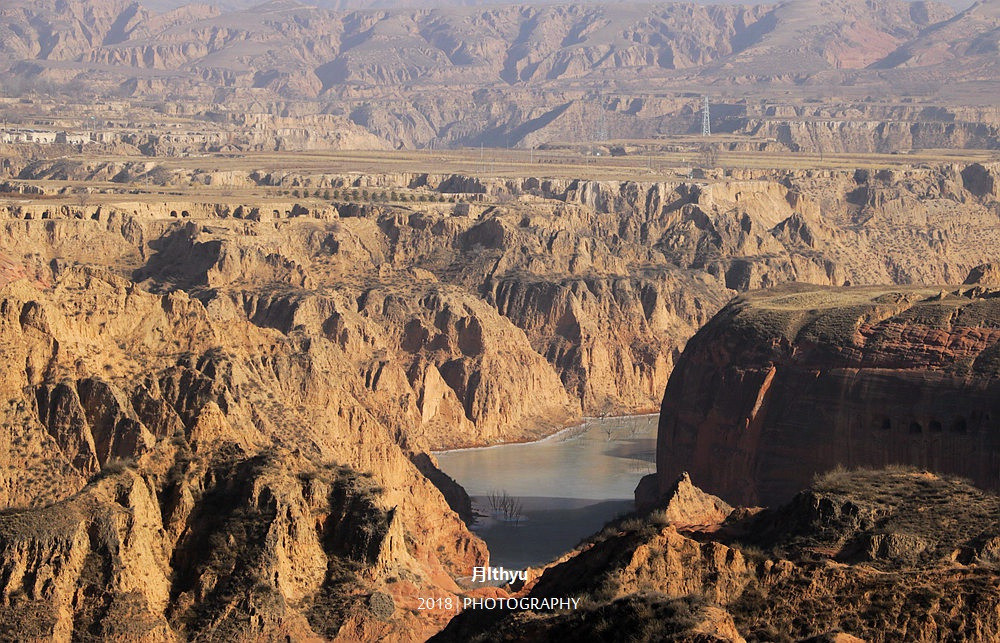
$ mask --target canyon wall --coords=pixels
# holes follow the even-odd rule
[[[876,467],[901,463],[963,476],[986,488],[1000,489],[997,461],[1000,444],[1000,400],[997,373],[1000,344],[1000,309],[996,292],[981,286],[840,289],[791,285],[737,297],[690,340],[669,381],[662,406],[657,449],[657,474],[642,481],[636,496],[648,505],[683,471],[690,471],[707,491],[741,504],[772,504],[786,500],[816,474],[837,467]]]
[[[0,431],[0,631],[65,640],[82,627],[107,637],[187,635],[198,630],[229,638],[320,636],[352,640],[424,638],[442,627],[447,614],[414,609],[417,595],[459,595],[458,578],[485,561],[486,551],[458,517],[469,515],[469,499],[436,466],[432,449],[533,439],[590,414],[654,409],[671,374],[686,373],[681,350],[698,328],[742,290],[797,280],[836,286],[852,283],[960,281],[972,272],[988,281],[998,234],[995,166],[968,164],[875,171],[741,171],[712,179],[668,182],[479,178],[462,175],[204,171],[200,178],[259,191],[257,196],[114,195],[17,194],[0,204],[0,400],[5,410]],[[122,166],[33,162],[30,173],[82,173],[111,179],[124,169],[155,173],[155,166]],[[928,443],[961,427],[942,407],[929,407],[919,421]],[[969,413],[963,440],[981,440],[983,418]],[[956,296],[973,312],[991,301],[983,292]],[[158,171],[164,184],[191,180],[185,169]],[[972,346],[983,339],[970,331],[955,341]],[[299,196],[269,192],[275,185],[300,190]],[[952,461],[969,452],[959,440]],[[315,194],[317,189],[338,191],[329,200]]]
[[[830,285],[893,283],[959,283],[976,267],[994,260],[989,247],[1000,242],[995,165],[974,164],[872,171],[733,171],[729,177],[704,181],[652,182],[564,180],[532,178],[486,179],[461,175],[409,174],[351,175],[263,172],[225,173],[231,184],[292,187],[311,196],[206,201],[94,196],[94,204],[30,201],[0,209],[0,246],[42,278],[56,265],[91,262],[96,247],[105,265],[155,290],[186,289],[219,318],[241,318],[263,327],[330,338],[351,354],[372,391],[405,384],[401,394],[413,401],[390,404],[406,415],[407,434],[426,436],[429,447],[440,448],[532,437],[585,413],[644,411],[655,408],[683,343],[737,292],[793,281]],[[534,375],[523,385],[495,374],[501,346]],[[60,165],[72,178],[107,177],[123,168]],[[526,396],[547,402],[538,410],[498,401]],[[39,161],[31,174],[48,176],[57,168]],[[193,178],[182,170],[166,184],[183,184]],[[311,195],[320,190],[337,192],[333,202]]]
[[[203,305],[181,292],[154,296],[111,274],[94,268],[66,268],[48,286],[22,278],[0,288],[0,335],[5,357],[0,387],[6,409],[0,475],[0,563],[5,571],[0,589],[0,629],[26,636],[66,641],[82,629],[108,637],[172,638],[197,632],[225,638],[321,635],[349,640],[389,637],[418,641],[441,624],[408,611],[416,593],[431,589],[453,595],[458,589],[451,578],[486,560],[485,550],[411,461],[390,427],[367,408],[337,345],[321,338],[291,337],[232,318],[216,323]],[[372,612],[367,601],[377,594],[399,611]]]

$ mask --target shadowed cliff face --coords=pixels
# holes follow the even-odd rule
[[[965,476],[986,488],[1000,489],[1000,477],[993,462],[1000,447],[1000,390],[997,378],[1000,366],[1000,300],[996,292],[973,285],[957,288],[843,289],[789,286],[738,297],[692,338],[673,373],[665,393],[659,430],[656,483],[645,481],[639,491],[645,502],[658,493],[682,470],[691,470],[707,490],[733,502],[770,504],[788,498],[814,474],[837,465],[852,467],[908,464]]]

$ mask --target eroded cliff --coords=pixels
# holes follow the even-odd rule
[[[670,379],[662,404],[657,451],[657,475],[643,482],[637,495],[649,503],[683,470],[691,470],[707,490],[732,502],[769,504],[787,499],[816,473],[838,465],[851,467],[908,464],[968,477],[985,488],[1000,489],[994,458],[999,447],[996,421],[1000,414],[997,380],[1000,304],[995,291],[980,286],[840,289],[790,285],[745,295],[732,302],[690,340]]]
[[[288,336],[235,319],[215,323],[203,305],[181,293],[154,295],[99,269],[60,270],[51,288],[21,279],[0,289],[4,367],[0,382],[7,409],[3,435],[7,448],[0,469],[3,512],[0,516],[0,560],[4,570],[0,616],[4,632],[65,641],[81,634],[139,640],[171,640],[196,632],[220,639],[320,635],[346,640],[392,638],[419,640],[440,626],[435,617],[410,611],[418,590],[459,591],[451,578],[486,558],[485,549],[409,459],[391,427],[370,412],[351,388],[358,375],[345,368],[340,347],[324,339]]]
[[[993,166],[974,164],[873,171],[786,172],[745,170],[706,180],[651,182],[510,178],[423,174],[342,175],[301,172],[196,172],[152,166],[106,167],[38,162],[26,172],[79,172],[86,180],[111,181],[122,172],[161,184],[163,194],[69,196],[43,193],[9,195],[0,207],[0,334],[3,416],[0,498],[3,508],[4,628],[28,620],[39,636],[184,636],[201,629],[222,637],[321,636],[346,640],[425,637],[444,625],[444,613],[413,610],[417,594],[457,595],[455,579],[485,559],[485,549],[458,518],[470,514],[469,498],[436,467],[430,450],[534,438],[589,414],[653,409],[687,339],[738,291],[795,280],[825,284],[960,281],[976,266],[988,280],[991,242],[998,234]],[[168,195],[195,177],[202,185],[244,186],[262,197]],[[669,515],[691,527],[705,498],[687,491]],[[716,572],[715,553],[691,549],[706,565],[690,588]],[[978,311],[986,296],[957,295]],[[136,614],[137,631],[124,632],[125,613]],[[59,523],[65,539],[42,527]]]
[[[582,413],[643,411],[655,408],[683,343],[736,292],[794,281],[827,285],[960,282],[973,268],[992,261],[991,245],[1000,241],[993,165],[972,164],[873,171],[735,171],[721,179],[684,182],[592,181],[526,178],[501,179],[435,174],[341,175],[258,171],[226,176],[240,185],[293,188],[315,196],[246,202],[140,198],[99,204],[23,202],[0,211],[5,231],[0,244],[39,278],[51,278],[52,262],[101,263],[159,291],[183,289],[206,304],[214,318],[243,317],[265,328],[329,337],[350,348],[362,371],[389,357],[406,372],[406,395],[423,399],[424,379],[433,389],[417,427],[432,422],[437,409],[463,426],[435,443],[435,429],[424,432],[434,447],[480,442],[528,437]],[[527,382],[503,381],[489,365],[502,345],[532,375]],[[498,408],[490,391],[514,401],[528,393],[545,401],[544,409]],[[430,365],[448,385],[440,406]],[[166,185],[185,184],[193,175],[181,171],[162,179]],[[89,179],[99,168],[77,167]],[[317,195],[332,191],[338,197],[328,202]]]

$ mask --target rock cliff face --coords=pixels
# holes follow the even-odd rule
[[[435,464],[431,449],[535,438],[590,413],[653,409],[688,338],[740,290],[797,280],[824,284],[937,281],[988,280],[997,234],[995,168],[988,164],[868,171],[782,172],[747,170],[700,181],[646,182],[479,177],[435,174],[339,175],[319,172],[199,170],[134,163],[28,163],[23,185],[45,176],[122,183],[144,176],[163,185],[249,186],[258,197],[127,196],[97,195],[83,203],[64,196],[19,194],[0,204],[0,353],[0,509],[0,624],[6,631],[28,622],[34,637],[65,639],[85,630],[107,638],[183,636],[206,630],[221,638],[338,637],[343,640],[420,639],[444,626],[445,613],[414,610],[417,595],[458,595],[455,579],[487,555],[458,517],[470,515],[468,498]],[[679,533],[663,533],[652,549],[677,546],[699,564],[676,587],[692,588],[718,575],[728,596],[745,577],[725,549],[679,540]],[[713,533],[729,506],[672,476],[661,490],[674,493],[666,511],[674,527]],[[962,301],[961,327],[992,301],[973,286],[938,305]],[[727,616],[689,604],[704,626],[731,632]],[[676,565],[643,571],[640,555],[627,573],[644,583]],[[954,343],[971,351],[985,337],[962,330]],[[937,415],[921,420],[928,441],[936,438],[931,418],[951,427]],[[982,435],[968,414],[965,440]],[[602,547],[601,566],[619,555]],[[622,594],[623,610],[643,607]]]
[[[997,370],[1000,345],[1000,309],[995,291],[976,286],[941,288],[819,288],[798,285],[739,296],[690,340],[672,375],[661,409],[655,482],[645,481],[640,493],[648,503],[685,469],[703,480],[705,489],[733,502],[769,504],[786,499],[815,474],[838,465],[850,467],[907,464],[968,477],[986,488],[1000,489],[1000,479],[993,461],[1000,446]]]
[[[91,262],[97,248],[103,264],[159,290],[188,289],[220,320],[229,315],[284,333],[299,332],[334,340],[358,358],[358,370],[379,373],[389,354],[406,375],[387,369],[392,382],[406,380],[408,425],[435,447],[529,437],[579,413],[655,409],[682,344],[736,292],[794,281],[831,285],[891,283],[958,283],[974,268],[994,259],[989,248],[1000,242],[992,164],[878,171],[742,171],[718,180],[654,183],[523,178],[497,179],[435,174],[343,175],[269,172],[227,172],[224,179],[233,185],[276,186],[313,193],[334,190],[347,198],[332,203],[313,197],[252,202],[138,201],[79,206],[39,201],[0,209],[0,245],[39,278],[51,273],[51,262]],[[142,168],[39,162],[26,171],[34,179],[62,171],[73,178],[93,180],[135,175]],[[488,373],[502,343],[532,375],[524,386]],[[524,393],[546,402],[539,412],[494,404],[499,395],[515,400]],[[203,173],[178,172],[160,177],[166,186],[213,179]],[[467,203],[387,202],[392,194],[437,199],[461,196]],[[378,202],[363,202],[361,192],[381,195]],[[434,438],[447,425],[454,435]],[[553,373],[568,396],[554,389]],[[380,376],[365,378],[377,389]],[[436,370],[451,392],[440,388]]]
[[[412,462],[392,429],[360,402],[338,345],[321,338],[293,337],[232,318],[216,323],[203,305],[180,292],[156,296],[99,269],[61,269],[50,288],[21,279],[0,289],[0,335],[5,357],[0,386],[6,409],[0,470],[0,577],[0,632],[65,641],[85,633],[106,638],[165,640],[197,633],[225,639],[323,636],[345,640],[395,638],[418,640],[441,626],[434,616],[423,617],[410,609],[418,591],[457,592],[451,577],[486,559],[486,551]]]
[[[788,503],[768,510],[737,508],[717,531],[692,530],[671,518],[669,509],[612,523],[520,592],[519,599],[579,598],[576,610],[470,610],[456,617],[433,641],[490,641],[500,632],[512,640],[562,640],[569,637],[603,640],[771,641],[776,640],[839,641],[889,641],[899,639],[930,642],[946,639],[993,640],[1000,630],[997,614],[1000,595],[995,587],[999,498],[963,481],[899,467],[886,470],[836,471],[817,480]],[[684,480],[685,495],[706,496]]]
[[[739,129],[743,132],[750,133],[754,136],[773,140],[792,151],[831,153],[894,153],[916,149],[963,149],[968,148],[995,149],[1000,146],[1000,128],[995,124],[984,126],[978,123],[920,122],[895,123],[890,121],[870,120],[837,121],[779,119],[763,120],[749,119]]]

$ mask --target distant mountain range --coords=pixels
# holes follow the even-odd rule
[[[995,106],[1000,84],[1000,1],[981,1],[960,12],[940,2],[892,0],[792,0],[776,4],[628,3],[461,6],[346,11],[277,0],[248,9],[224,9],[208,4],[191,4],[162,13],[128,0],[13,0],[0,7],[0,73],[6,93],[35,89],[180,101],[196,105],[225,104],[228,110],[295,115],[290,104],[318,102],[328,112],[344,115],[400,145],[438,140],[469,142],[472,129],[492,142],[522,139],[526,128],[574,114],[585,94],[623,119],[647,119],[648,129],[622,128],[621,134],[638,135],[664,129],[651,118],[692,109],[689,104],[661,102],[706,93],[721,101],[773,100],[777,96],[823,102],[897,97],[930,105]],[[580,126],[588,126],[592,115],[578,115]],[[336,7],[357,6],[337,0]]]
[[[192,4],[161,14],[127,0],[18,0],[0,10],[0,65],[16,77],[59,83],[75,79],[106,87],[117,85],[166,86],[182,94],[205,85],[266,89],[283,98],[309,98],[362,88],[454,85],[481,86],[591,82],[613,89],[632,85],[635,80],[697,75],[711,83],[771,82],[780,77],[801,83],[826,71],[922,69],[938,81],[984,80],[982,73],[995,65],[1000,31],[997,2],[981,2],[960,13],[934,2],[843,0],[794,0],[775,5],[636,4],[506,5],[343,12],[279,0],[249,9],[226,11],[204,4]]]
[[[541,5],[546,4],[557,4],[565,0],[535,0],[531,2],[505,2],[494,0],[316,0],[301,3],[305,5],[342,11],[411,7],[416,8],[432,8],[470,6],[492,6],[516,4]],[[262,4],[259,0],[206,0],[201,3],[211,5],[223,10],[233,10],[250,8]],[[143,3],[147,8],[158,11],[172,10],[192,3],[186,0],[148,0]],[[960,9],[968,8],[975,0],[942,0],[944,4]],[[740,0],[691,0],[695,4],[740,4]],[[623,2],[635,2],[635,0],[592,0],[586,4],[619,4]]]

